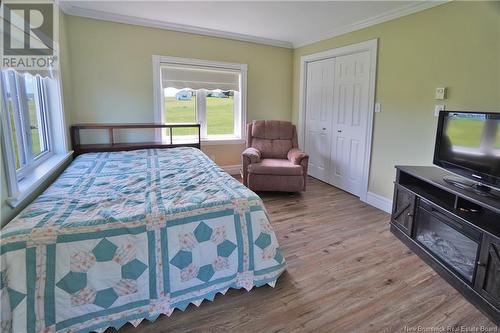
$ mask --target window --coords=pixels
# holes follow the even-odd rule
[[[242,140],[245,121],[245,111],[246,65],[177,58],[154,56],[155,95],[157,99],[156,120],[167,123],[201,123],[201,137],[204,142],[237,142]],[[173,134],[174,140],[188,139],[197,134],[191,129],[176,129]],[[169,132],[164,131],[163,137],[168,136]]]
[[[164,110],[168,110],[168,112],[164,112],[165,122],[174,124],[185,123],[197,123],[197,112],[196,103],[197,99],[196,92],[190,89],[184,89],[180,90],[175,88],[170,87],[165,89],[164,94]],[[174,138],[178,139],[181,137],[188,139],[197,135],[197,130],[193,128],[178,128],[174,130]]]
[[[13,150],[15,159],[15,168],[18,179],[22,179],[27,172],[50,155],[51,151],[48,133],[48,118],[46,101],[47,95],[45,83],[45,79],[38,75],[34,76],[30,74],[20,74],[13,70],[7,70],[2,72],[2,84],[5,100],[7,105],[8,123],[8,131],[10,134],[10,144]]]
[[[67,148],[64,120],[58,76],[54,78],[43,76],[39,74],[20,73],[12,69],[3,69],[0,73],[1,96],[0,103],[1,110],[2,142],[3,147],[2,152],[8,188],[8,204],[14,208],[34,191],[57,169],[71,156]]]
[[[235,134],[235,122],[234,124],[235,116],[235,109],[234,96],[240,92],[230,90],[228,91],[213,91],[206,95],[206,124],[208,135],[219,136],[227,136],[225,135],[234,136]]]

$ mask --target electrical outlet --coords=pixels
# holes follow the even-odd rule
[[[439,116],[439,112],[443,110],[444,112],[445,108],[445,105],[435,105],[434,112],[434,116]]]
[[[378,113],[381,112],[381,104],[379,103],[375,103],[375,105],[374,112]]]
[[[210,157],[210,159],[214,162],[216,162],[216,156],[212,154],[208,156]]]

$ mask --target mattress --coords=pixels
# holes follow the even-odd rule
[[[37,198],[1,231],[0,272],[1,332],[101,332],[110,327],[119,328],[128,322],[136,326],[143,320],[154,320],[161,314],[169,315],[177,308],[183,310],[191,303],[199,306],[204,299],[212,300],[217,293],[224,293],[230,288],[250,289],[267,284],[273,286],[285,268],[286,264],[265,208],[260,198],[218,167],[198,149],[184,147],[169,149],[151,149],[126,152],[92,153],[78,156],[49,188]]]

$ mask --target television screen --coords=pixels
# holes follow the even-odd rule
[[[434,159],[434,163],[452,171],[480,182],[496,186],[500,185],[500,113],[487,113],[446,111],[440,113],[436,143],[436,147]]]

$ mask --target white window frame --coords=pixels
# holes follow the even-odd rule
[[[216,144],[240,144],[245,142],[245,138],[247,113],[247,65],[234,63],[213,61],[197,59],[173,57],[157,55],[153,55],[153,87],[154,109],[154,120],[158,123],[165,123],[164,96],[164,92],[162,88],[161,73],[161,65],[176,65],[199,66],[232,71],[238,71],[240,75],[240,84],[239,101],[235,93],[234,103],[240,103],[240,110],[239,114],[235,113],[234,116],[237,132],[235,137],[229,137],[222,135],[218,137],[217,136],[207,137],[206,121],[204,112],[200,112],[202,105],[197,105],[205,102],[205,99],[196,97],[197,121],[201,123],[201,131],[202,143],[205,145]],[[156,131],[156,141],[163,141],[166,135],[165,131]],[[204,92],[197,92],[198,95]]]
[[[37,156],[33,156],[31,125],[29,111],[27,103],[23,74],[13,73],[16,76],[13,81],[6,82],[3,74],[1,79],[3,85],[10,85],[9,90],[12,94],[11,98],[14,102],[13,105],[16,127],[16,134],[18,145],[20,149],[19,156],[21,163],[20,169],[16,170],[17,181],[21,180],[35,168],[53,155],[53,151],[50,139],[48,121],[49,118],[47,100],[47,92],[45,84],[42,78],[38,75],[33,76],[36,83],[35,100],[36,107],[39,111],[38,126],[41,130],[42,134],[40,140],[47,149]],[[7,124],[8,130],[4,133],[11,133],[12,129],[8,113],[7,116]],[[5,109],[7,111],[7,101],[4,95]],[[9,142],[10,147],[13,147],[13,143]]]
[[[58,70],[53,79],[53,88],[49,91],[47,84],[41,77],[34,76],[39,84],[35,93],[35,101],[42,110],[39,125],[43,125],[45,129],[45,138],[48,150],[36,157],[32,156],[32,150],[31,133],[29,121],[29,114],[26,104],[20,108],[24,110],[20,113],[22,118],[22,112],[27,112],[28,116],[20,120],[24,122],[25,133],[16,133],[23,141],[22,148],[27,164],[17,170],[15,153],[11,135],[11,129],[6,99],[2,98],[0,117],[2,129],[1,141],[8,195],[7,200],[8,205],[14,208],[18,206],[34,192],[57,170],[71,157],[72,153],[68,147],[60,81]],[[18,101],[14,101],[13,105],[15,112],[19,112],[19,104],[28,102],[18,95],[23,95],[24,86],[16,79],[14,83],[18,86],[14,91],[12,85],[10,90]],[[1,74],[1,86],[7,84]]]

